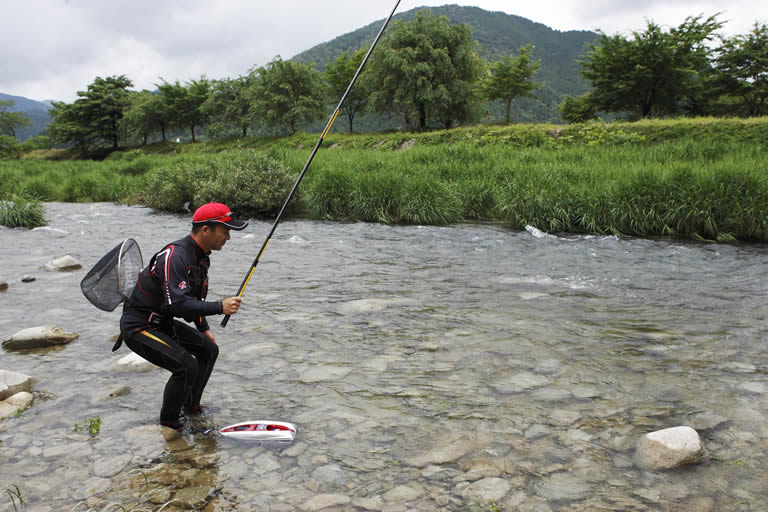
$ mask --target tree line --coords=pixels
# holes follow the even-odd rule
[[[73,103],[55,102],[50,112],[52,120],[47,129],[53,142],[86,148],[107,144],[116,149],[124,139],[143,140],[159,135],[164,142],[169,130],[186,130],[194,142],[203,127],[212,137],[234,133],[246,136],[255,128],[274,133],[293,133],[328,114],[329,106],[338,103],[368,49],[363,48],[353,53],[345,52],[329,62],[322,74],[311,65],[276,58],[265,66],[251,69],[247,75],[233,79],[211,80],[203,76],[185,83],[161,81],[156,91],[131,91],[132,83],[125,75],[95,78]],[[629,119],[686,115],[719,115],[758,116],[766,113],[768,98],[768,25],[756,23],[750,33],[727,38],[716,33],[724,25],[714,17],[688,17],[681,25],[666,30],[649,20],[644,31],[633,32],[631,36],[599,34],[597,42],[590,44],[579,66],[592,87],[583,97],[567,97],[560,105],[561,117],[567,122],[582,122],[606,113]],[[541,66],[529,44],[491,64],[478,56],[469,24],[451,24],[448,18],[423,10],[411,21],[396,22],[378,48],[341,109],[352,132],[355,118],[365,112],[384,114],[400,119],[405,130],[420,130],[474,123],[488,117],[488,101],[499,101],[505,106],[505,123],[511,122],[511,103],[519,97],[531,97],[542,84],[534,79]],[[0,104],[0,149],[13,133],[13,124]]]

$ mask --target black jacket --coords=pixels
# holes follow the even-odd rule
[[[169,320],[173,317],[181,318],[196,325],[199,331],[203,332],[209,329],[205,316],[223,313],[221,301],[205,302],[208,289],[208,269],[210,265],[210,258],[189,234],[183,239],[170,243],[152,257],[147,267],[138,273],[138,281],[130,299],[126,305],[123,315],[137,321],[149,317],[152,312]]]

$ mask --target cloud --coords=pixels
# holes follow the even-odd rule
[[[84,90],[95,77],[126,74],[138,89],[152,89],[161,79],[184,82],[205,75],[212,79],[245,75],[252,66],[264,65],[278,55],[289,58],[306,49],[386,17],[394,5],[394,0],[330,0],[323,2],[304,0],[274,0],[270,2],[244,2],[240,0],[187,0],[183,2],[167,2],[160,0],[134,0],[130,2],[105,2],[101,0],[7,0],[3,5],[3,17],[0,21],[0,47],[6,49],[0,64],[0,92],[40,99],[75,100],[77,90]],[[725,10],[722,20],[733,20],[726,25],[726,33],[746,33],[755,21],[768,19],[768,8],[761,3],[748,5],[735,0],[690,2],[684,0],[632,2],[609,0],[575,3],[562,0],[542,0],[518,3],[507,0],[470,0],[459,3],[519,15],[559,30],[584,30],[601,29],[610,34],[642,30],[648,18],[666,26],[678,26],[687,16],[702,13],[706,16]],[[398,12],[422,6],[443,5],[450,2],[435,0],[402,0]]]

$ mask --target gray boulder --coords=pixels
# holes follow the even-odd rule
[[[80,336],[75,333],[66,333],[60,327],[46,326],[38,326],[24,329],[9,337],[5,338],[2,342],[2,346],[7,349],[21,349],[38,348],[69,343]]]
[[[55,259],[49,262],[45,266],[46,271],[57,271],[64,272],[77,270],[82,269],[82,265],[70,255],[65,255],[65,256]]]
[[[638,443],[635,455],[635,461],[640,467],[650,470],[670,469],[700,461],[706,453],[698,433],[692,427],[680,426],[649,433],[642,437]]]
[[[0,400],[4,400],[9,397],[17,393],[28,389],[31,385],[32,381],[31,377],[20,373],[4,370],[0,370]]]

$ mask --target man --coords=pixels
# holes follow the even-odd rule
[[[179,417],[182,409],[186,415],[199,414],[201,397],[212,371],[219,351],[205,316],[223,314],[231,315],[237,312],[241,303],[241,297],[231,297],[218,301],[207,301],[209,254],[222,248],[230,238],[230,229],[242,230],[249,224],[245,221],[235,220],[228,207],[220,203],[208,203],[195,210],[191,233],[184,238],[169,244],[151,258],[147,267],[139,273],[137,285],[124,309],[120,324],[122,338],[131,350],[145,359],[173,373],[165,386],[160,417],[160,424],[179,430],[184,426]],[[194,324],[196,328],[173,318],[181,318]]]

